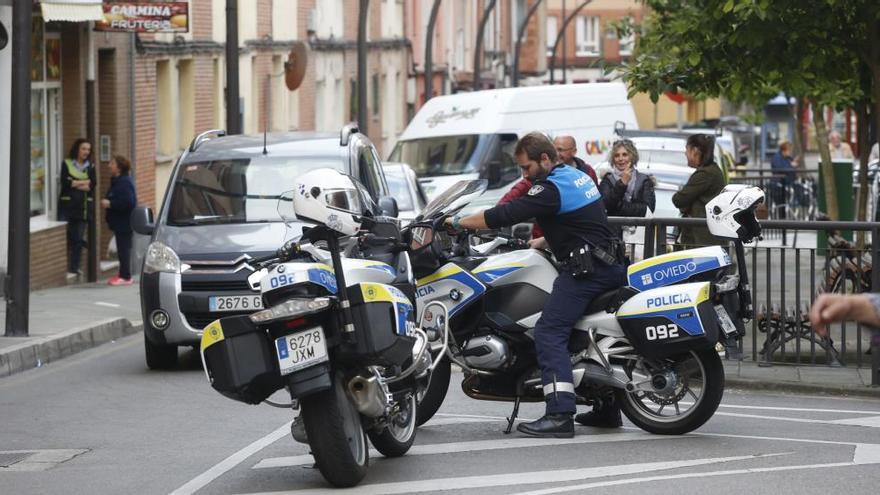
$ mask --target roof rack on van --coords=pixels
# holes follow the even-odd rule
[[[222,137],[226,135],[226,131],[221,129],[214,129],[212,130],[204,131],[196,136],[192,141],[189,148],[189,152],[195,152],[198,147],[204,142],[208,140],[210,136]]]
[[[359,133],[359,128],[357,123],[352,122],[342,127],[340,134],[340,146],[347,146],[349,142],[351,134]]]

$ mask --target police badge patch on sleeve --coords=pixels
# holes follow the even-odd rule
[[[533,185],[535,186],[531,187],[527,194],[530,196],[534,196],[540,193],[544,190],[544,186],[540,185]]]

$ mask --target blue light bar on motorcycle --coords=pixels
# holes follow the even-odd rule
[[[250,317],[251,321],[258,324],[267,323],[282,319],[290,319],[300,317],[318,312],[326,308],[330,305],[330,298],[314,298],[310,299],[292,298],[270,308],[251,314]]]

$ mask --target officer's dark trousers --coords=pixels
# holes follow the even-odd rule
[[[606,265],[597,261],[595,265],[595,272],[587,278],[576,279],[563,270],[555,281],[552,292],[535,327],[535,338],[538,363],[541,368],[547,414],[572,413],[576,411],[574,388],[572,381],[572,369],[568,349],[568,344],[574,323],[583,316],[588,305],[594,298],[602,293],[625,285],[625,268],[621,265]]]
[[[84,237],[88,222],[84,220],[68,220],[67,227],[68,272],[75,273],[79,271],[81,260],[82,250],[85,245]]]

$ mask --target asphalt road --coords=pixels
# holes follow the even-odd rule
[[[509,404],[470,401],[459,390],[454,374],[451,392],[439,414],[419,431],[415,446],[406,457],[391,460],[373,454],[368,476],[352,493],[478,493],[482,494],[623,493],[739,494],[743,493],[876,494],[880,485],[880,400],[728,391],[716,416],[695,433],[678,437],[651,436],[629,425],[613,431],[580,427],[573,440],[542,440],[501,434]],[[240,405],[217,394],[208,385],[195,352],[186,352],[183,369],[163,373],[145,370],[141,335],[135,335],[29,372],[0,379],[0,467],[0,492],[7,494],[43,494],[196,493],[203,494],[318,493],[330,491],[317,470],[312,469],[307,447],[294,442],[289,436],[290,411],[268,407]],[[527,420],[542,413],[537,405],[524,405],[520,415]]]

